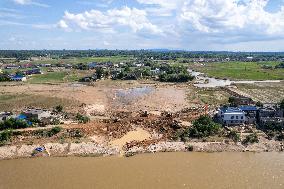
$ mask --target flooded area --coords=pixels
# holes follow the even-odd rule
[[[157,189],[162,188],[230,188],[234,189],[245,188],[264,188],[281,189],[284,185],[284,153],[161,153],[159,154],[148,154],[138,155],[130,158],[108,157],[97,158],[89,157],[47,158],[6,160],[0,161],[1,173],[0,171],[1,188],[102,188],[153,188]]]
[[[154,91],[154,88],[146,86],[147,87],[139,87],[127,89],[122,89],[116,90],[115,95],[115,99],[119,100],[121,103],[128,104],[144,96],[149,94]]]
[[[204,88],[206,87],[210,88],[219,87],[223,87],[228,86],[234,84],[246,84],[263,83],[278,83],[282,81],[280,80],[273,80],[255,81],[234,81],[227,79],[217,79],[212,77],[208,77],[203,74],[205,73],[197,72],[192,70],[188,70],[191,75],[196,77],[197,82],[193,85],[200,88]]]

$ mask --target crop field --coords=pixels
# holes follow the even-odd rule
[[[225,62],[223,63],[205,63],[203,66],[199,65],[190,65],[190,68],[197,70],[206,74],[211,77],[221,78],[225,78],[235,80],[283,80],[284,78],[284,69],[265,69],[261,67],[266,65],[274,67],[280,63],[278,62]]]
[[[279,83],[269,83],[249,84],[239,84],[237,85],[237,89],[230,89],[240,94],[250,97],[254,100],[256,101],[260,101],[266,103],[271,103],[271,102],[275,103],[279,103],[284,97],[284,83],[283,81]]]

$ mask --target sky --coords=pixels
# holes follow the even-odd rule
[[[35,49],[76,49],[80,50],[89,49],[174,49],[194,51],[284,51],[284,0],[0,0],[0,49],[10,50]]]

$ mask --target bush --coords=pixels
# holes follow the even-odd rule
[[[242,141],[243,145],[244,143],[245,145],[250,143],[251,144],[260,142],[259,141],[258,137],[256,133],[252,133],[254,134],[247,135],[246,138]]]
[[[183,138],[189,137],[198,138],[202,138],[210,136],[217,134],[220,130],[221,127],[220,124],[215,123],[209,116],[205,115],[203,115],[195,121],[193,122],[193,126],[185,130]]]
[[[240,139],[240,135],[235,131],[230,131],[228,135],[228,138],[232,139],[234,142],[238,142]]]
[[[11,140],[12,135],[12,131],[10,130],[5,130],[1,132],[0,135],[0,145],[2,145]]]
[[[186,147],[187,151],[193,151],[194,147],[191,145],[189,145]]]
[[[50,137],[59,133],[62,129],[61,127],[55,126],[57,127],[53,127],[52,129],[48,131],[47,135]]]
[[[90,118],[86,116],[82,115],[78,113],[76,116],[76,120],[80,123],[84,123],[85,124],[89,122],[90,120]]]
[[[0,130],[11,129],[17,129],[28,128],[29,126],[27,122],[26,121],[12,118],[11,118],[7,120],[4,120],[6,121],[0,123]]]

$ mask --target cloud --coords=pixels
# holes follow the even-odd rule
[[[269,0],[178,0],[174,1],[170,0],[136,0],[137,2],[146,7],[145,10],[152,16],[151,20],[158,20],[155,22],[158,27],[163,27],[163,31],[167,27],[173,29],[169,30],[175,35],[171,35],[168,37],[176,37],[178,41],[180,39],[189,42],[196,39],[194,38],[206,39],[206,42],[223,43],[234,43],[242,41],[270,40],[272,38],[280,37],[284,35],[284,6],[282,6],[280,10],[271,12],[266,10]],[[167,18],[160,18],[163,16],[167,16]]]
[[[200,32],[211,33],[226,33],[231,31],[238,32],[246,31],[248,33],[253,33],[257,34],[264,33],[269,35],[272,34],[284,34],[284,6],[279,12],[271,13],[264,10],[269,0],[252,0],[248,1],[232,0],[209,0],[205,1],[195,0],[186,0],[183,5],[182,12],[180,15],[180,20],[187,24],[191,24],[192,28]]]
[[[76,14],[65,11],[64,17],[57,23],[60,28],[71,28],[76,29],[78,28],[82,30],[90,30],[103,29],[110,30],[108,29],[115,30],[124,30],[120,27],[130,28],[132,32],[136,33],[141,31],[148,32],[152,34],[163,34],[162,30],[148,20],[146,11],[135,8],[130,8],[126,6],[120,9],[111,9],[104,12],[97,10],[92,10],[81,13]]]
[[[32,5],[46,8],[51,7],[49,5],[42,3],[40,3],[35,1],[29,0],[12,0],[13,2],[19,5]]]

